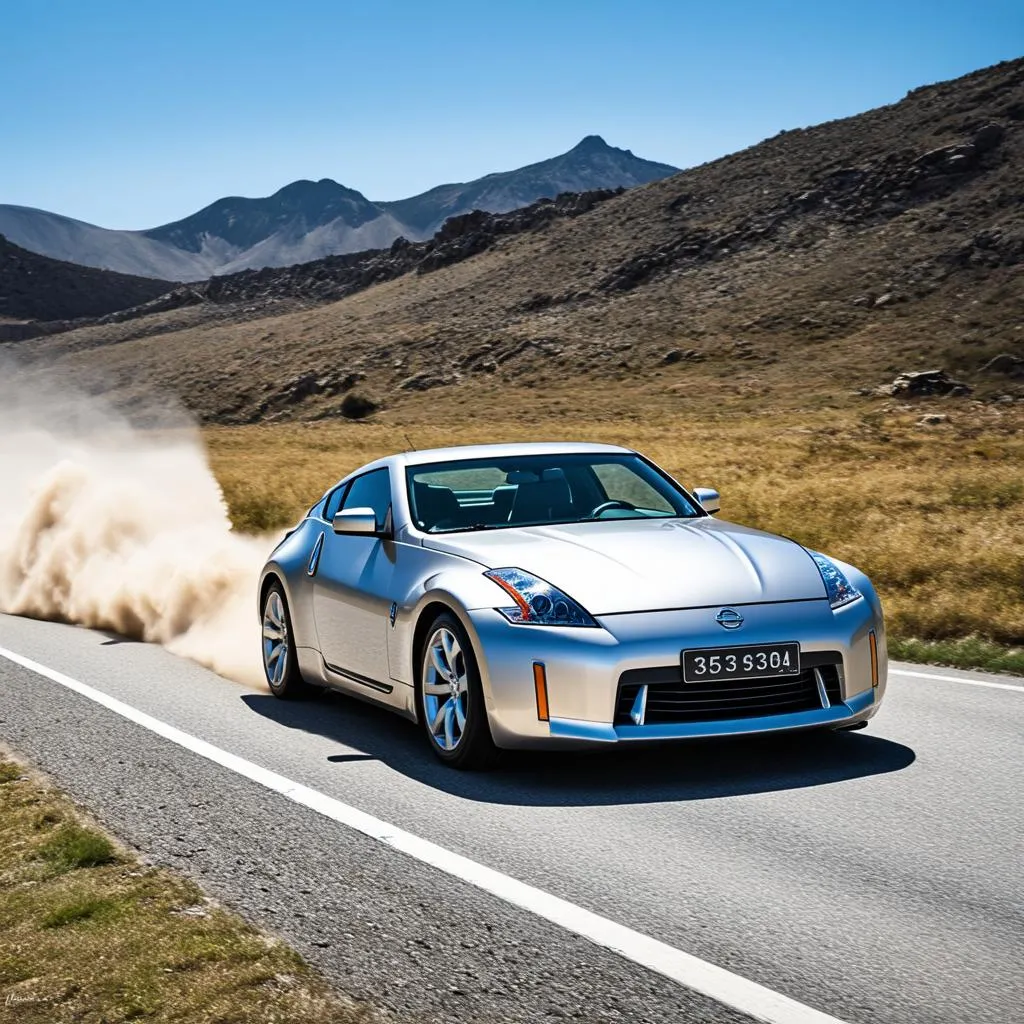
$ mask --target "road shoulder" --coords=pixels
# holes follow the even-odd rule
[[[143,863],[135,852],[109,834],[22,757],[0,745],[0,1016],[11,1015],[28,1024],[63,1019],[126,1020],[141,1016],[201,1024],[212,1019],[273,1020],[286,1024],[355,1024],[375,1019],[368,1009],[341,997],[289,947],[215,903],[193,882],[170,871]]]

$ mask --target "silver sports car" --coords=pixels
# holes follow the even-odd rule
[[[875,589],[861,572],[791,540],[718,520],[719,495],[711,489],[686,490],[648,459],[630,449],[598,444],[506,444],[407,452],[365,465],[328,491],[273,551],[259,581],[263,663],[272,693],[287,699],[325,685],[385,706],[420,723],[436,755],[455,768],[485,767],[499,749],[666,740],[816,728],[857,729],[876,713],[885,690],[887,661],[883,614]]]

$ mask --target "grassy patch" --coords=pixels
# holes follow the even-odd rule
[[[117,858],[115,847],[107,837],[95,830],[86,828],[74,823],[69,823],[62,826],[51,835],[39,846],[38,856],[60,870],[68,871],[80,868],[95,867],[114,862]]]
[[[57,1020],[104,1021],[113,1024],[138,1019],[179,1024],[263,1024],[348,1024],[372,1019],[366,1008],[346,1004],[292,951],[209,902],[195,885],[166,871],[144,867],[90,823],[80,821],[75,808],[63,797],[0,753],[0,967],[0,1006],[21,1024],[49,1024]]]
[[[935,664],[965,669],[980,669],[992,672],[1024,675],[1024,648],[1000,645],[976,636],[946,640],[889,639],[888,646],[890,656],[894,659]]]
[[[42,928],[55,928],[95,918],[109,917],[123,906],[121,902],[113,899],[84,895],[57,906],[42,918]]]

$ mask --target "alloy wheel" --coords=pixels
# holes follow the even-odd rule
[[[263,661],[267,680],[272,687],[280,687],[285,680],[288,667],[289,647],[289,637],[283,599],[277,590],[271,590],[265,603],[262,631],[262,643]]]
[[[469,697],[469,680],[465,656],[458,639],[449,628],[442,626],[434,631],[425,649],[422,677],[422,695],[425,718],[432,739],[443,751],[450,752],[457,748],[465,732]]]

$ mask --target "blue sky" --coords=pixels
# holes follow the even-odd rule
[[[266,195],[296,178],[331,177],[376,199],[402,198],[443,182],[465,180],[555,155],[592,132],[639,155],[686,167],[741,148],[786,128],[805,126],[899,100],[909,89],[1024,54],[1023,0],[914,0],[823,2],[775,0],[545,0],[361,0],[175,0],[2,0],[0,35],[0,202],[42,207],[114,228],[144,228],[182,217],[224,195]]]

